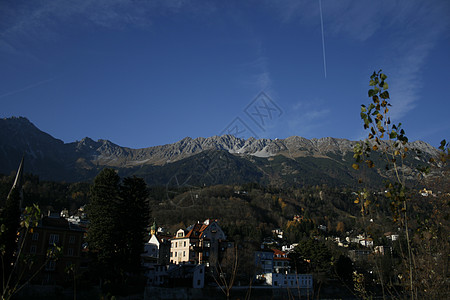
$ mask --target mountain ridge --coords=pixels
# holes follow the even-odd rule
[[[293,136],[283,139],[257,139],[253,138],[243,139],[230,135],[191,138],[186,137],[174,143],[136,149],[120,146],[108,140],[100,139],[95,141],[87,136],[80,141],[66,143],[42,131],[25,117],[0,118],[0,173],[8,174],[16,168],[16,160],[24,154],[27,156],[28,170],[47,179],[61,178],[67,181],[92,179],[99,170],[104,167],[113,167],[128,173],[138,168],[149,167],[154,171],[156,167],[163,167],[195,156],[206,151],[225,151],[234,156],[248,161],[257,160],[262,162],[273,160],[278,155],[295,161],[303,158],[333,160],[339,163],[350,159],[353,154],[353,145],[357,142],[343,139],[329,137],[308,139],[303,137]],[[428,155],[436,155],[437,149],[422,141],[410,142],[410,148],[417,148]]]

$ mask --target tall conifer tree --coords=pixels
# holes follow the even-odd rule
[[[104,169],[97,176],[91,189],[91,199],[88,208],[90,223],[88,231],[88,241],[90,251],[93,255],[93,267],[97,274],[104,282],[109,282],[114,289],[126,281],[126,277],[131,274],[139,274],[140,266],[140,255],[143,251],[144,239],[149,218],[148,190],[143,179],[135,177],[125,178],[122,182],[114,169]]]
[[[118,265],[120,245],[118,243],[121,237],[120,234],[120,206],[122,201],[120,195],[120,178],[114,169],[103,169],[97,176],[91,189],[91,196],[88,211],[90,223],[87,236],[90,252],[94,257],[94,267],[101,279],[112,280],[114,276],[118,274],[117,263]]]
[[[144,249],[144,244],[143,242],[147,232],[146,229],[149,223],[150,214],[148,201],[149,193],[146,184],[142,178],[132,177],[128,177],[123,180],[122,191],[123,204],[124,206],[122,211],[124,215],[123,220],[123,236],[127,237],[126,244],[126,249],[127,261],[126,270],[135,273],[139,271],[140,265],[140,256]]]

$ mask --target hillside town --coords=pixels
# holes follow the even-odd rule
[[[282,291],[293,290],[300,295],[312,299],[314,294],[314,285],[320,281],[321,272],[299,273],[292,258],[298,249],[299,243],[286,245],[283,241],[283,229],[277,228],[272,230],[272,235],[265,238],[251,254],[251,280],[244,285],[239,274],[234,274],[234,282],[229,281],[231,277],[225,272],[238,272],[229,265],[234,263],[234,259],[241,261],[240,251],[245,251],[229,238],[220,226],[220,219],[207,219],[170,233],[155,223],[150,226],[141,257],[141,267],[146,279],[145,299],[152,299],[157,295],[157,299],[189,299],[193,294],[200,299],[207,298],[208,293],[202,294],[201,289],[215,289],[219,296],[221,289],[226,288],[237,290],[277,290]],[[88,270],[90,261],[88,243],[84,240],[89,228],[89,220],[82,206],[76,214],[69,216],[67,209],[57,213],[49,213],[41,219],[38,225],[31,230],[32,234],[26,235],[23,253],[36,256],[33,272],[39,271],[40,263],[45,262],[45,266],[32,281],[35,285],[64,286],[74,274],[82,274]],[[331,242],[344,250],[350,259],[349,263],[353,265],[363,265],[372,260],[374,256],[391,255],[394,244],[400,238],[398,233],[387,232],[384,235],[390,246],[378,245],[372,237],[363,233],[347,232],[347,236],[343,238],[320,234],[314,239]],[[46,261],[48,248],[59,246],[62,250],[57,259]],[[299,223],[305,220],[302,216],[296,215],[292,220]],[[327,229],[326,225],[318,225],[319,232],[326,233]],[[311,263],[311,259],[303,258],[306,264]],[[182,296],[173,298],[175,292]]]
[[[83,189],[89,188],[89,202],[76,208],[56,210],[49,206],[45,213],[36,203],[25,207],[30,198],[24,196],[24,186],[35,190],[40,183],[25,180],[22,160],[6,198],[6,204],[0,211],[2,223],[1,244],[3,248],[2,259],[12,262],[4,267],[6,284],[2,291],[21,298],[40,296],[52,298],[60,293],[70,297],[91,297],[95,295],[109,299],[131,296],[140,299],[213,299],[223,297],[237,299],[255,297],[259,299],[311,299],[336,295],[352,299],[385,293],[381,276],[386,276],[393,288],[401,289],[407,275],[405,269],[398,269],[405,261],[403,257],[405,242],[413,231],[403,229],[385,218],[381,212],[387,209],[386,205],[371,213],[369,199],[384,199],[393,189],[371,192],[333,189],[324,185],[294,190],[283,189],[252,184],[233,186],[220,185],[191,190],[182,190],[164,202],[155,195],[160,195],[160,188],[150,189],[142,178],[132,177],[121,178],[115,169],[104,168],[89,186],[77,186],[72,194],[74,198],[84,195]],[[424,186],[414,193],[414,204],[440,203],[449,194]],[[417,230],[424,241],[438,247],[447,241],[438,233],[416,225]],[[177,207],[185,197],[191,195],[194,200],[209,203],[207,211],[199,205]],[[446,247],[438,249],[438,255],[416,256],[423,261],[441,259]],[[206,214],[222,217],[198,219],[194,222],[184,222]],[[432,281],[437,285],[447,286],[444,278]],[[362,215],[358,223],[350,212]],[[265,218],[273,219],[280,218],[278,222],[266,223]],[[432,211],[441,221],[440,211],[436,208]],[[301,199],[301,206],[295,206],[296,197]],[[355,199],[349,206],[348,198]]]

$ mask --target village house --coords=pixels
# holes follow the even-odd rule
[[[294,251],[294,249],[297,245],[298,247],[298,243],[293,243],[295,244],[292,244],[288,246],[286,245],[287,246],[282,246],[282,251],[285,252],[289,253],[290,252]]]
[[[283,239],[283,233],[282,229],[278,228],[273,230],[272,229],[272,234],[278,238],[281,239]]]
[[[386,232],[388,233],[384,233],[384,235],[388,240],[393,241],[397,241],[399,238],[399,234],[395,234],[391,232]]]
[[[169,264],[170,260],[170,241],[172,237],[168,235],[158,234],[152,234],[149,240],[144,245],[144,253],[140,254],[142,258],[145,263],[155,263],[163,265]]]
[[[72,273],[66,271],[70,269],[77,274],[80,274],[80,265],[82,268],[82,262],[83,256],[82,249],[83,239],[85,231],[79,226],[70,222],[57,214],[55,215],[51,214],[42,218],[37,227],[32,228],[30,232],[25,237],[23,252],[26,255],[34,255],[35,261],[31,267],[31,271],[27,274],[33,274],[43,266],[42,270],[38,274],[33,280],[33,282],[44,284],[62,284],[66,281],[71,280]],[[58,256],[58,260],[47,260],[47,253],[49,250],[56,249],[56,247],[61,247],[62,251]]]
[[[276,249],[272,249],[273,253],[273,272],[278,273],[289,273],[290,271],[290,260],[287,255],[287,253]]]
[[[257,274],[256,278],[263,281],[267,285],[275,287],[294,288],[305,289],[308,291],[312,291],[313,283],[313,278],[311,274],[295,274],[290,272],[290,260],[287,256],[286,252],[275,249],[263,249],[255,252],[255,262],[257,269]]]
[[[170,246],[170,241],[173,236],[166,235],[162,233],[162,231],[157,230],[156,222],[154,222],[150,229],[150,239],[144,245],[144,251],[141,255],[144,264],[148,264],[150,263],[155,264],[165,265],[169,264]]]
[[[255,252],[254,257],[255,255],[255,263],[256,271],[257,275],[260,274],[270,273],[273,272],[273,267],[274,257],[273,252],[271,249],[265,248],[264,247],[260,250]]]
[[[183,264],[187,263],[194,264],[204,264],[207,266],[214,264],[221,258],[227,249],[233,247],[234,243],[227,241],[227,238],[225,234],[218,224],[216,220],[211,220],[207,219],[202,223],[199,222],[191,226],[187,230],[179,229],[171,240],[170,255],[170,263],[179,264]]]
[[[305,274],[273,273],[264,274],[264,279],[266,284],[274,287],[285,288],[293,288],[306,289],[312,292],[313,286],[313,278],[312,274]]]

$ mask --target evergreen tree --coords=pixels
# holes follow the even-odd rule
[[[144,179],[135,177],[129,177],[124,179],[122,184],[121,191],[123,201],[122,218],[122,227],[123,235],[126,239],[124,248],[126,257],[123,261],[126,262],[125,269],[130,272],[137,273],[140,268],[140,256],[144,249],[144,240],[147,234],[146,228],[149,223],[150,214],[148,197],[149,199],[149,192]]]
[[[104,291],[127,293],[124,289],[129,276],[139,275],[140,265],[140,257],[144,247],[144,239],[149,218],[148,190],[144,181],[138,177],[125,178],[122,182],[114,169],[104,169],[97,176],[91,189],[91,201],[88,207],[90,223],[88,234],[89,249],[93,257],[93,270],[102,281]]]
[[[119,243],[121,236],[119,221],[121,217],[120,210],[121,210],[120,179],[115,170],[111,169],[103,169],[97,176],[91,189],[91,196],[90,203],[88,207],[88,213],[90,221],[87,238],[90,251],[93,255],[94,269],[102,280],[113,281],[120,272],[117,265],[119,260]]]

